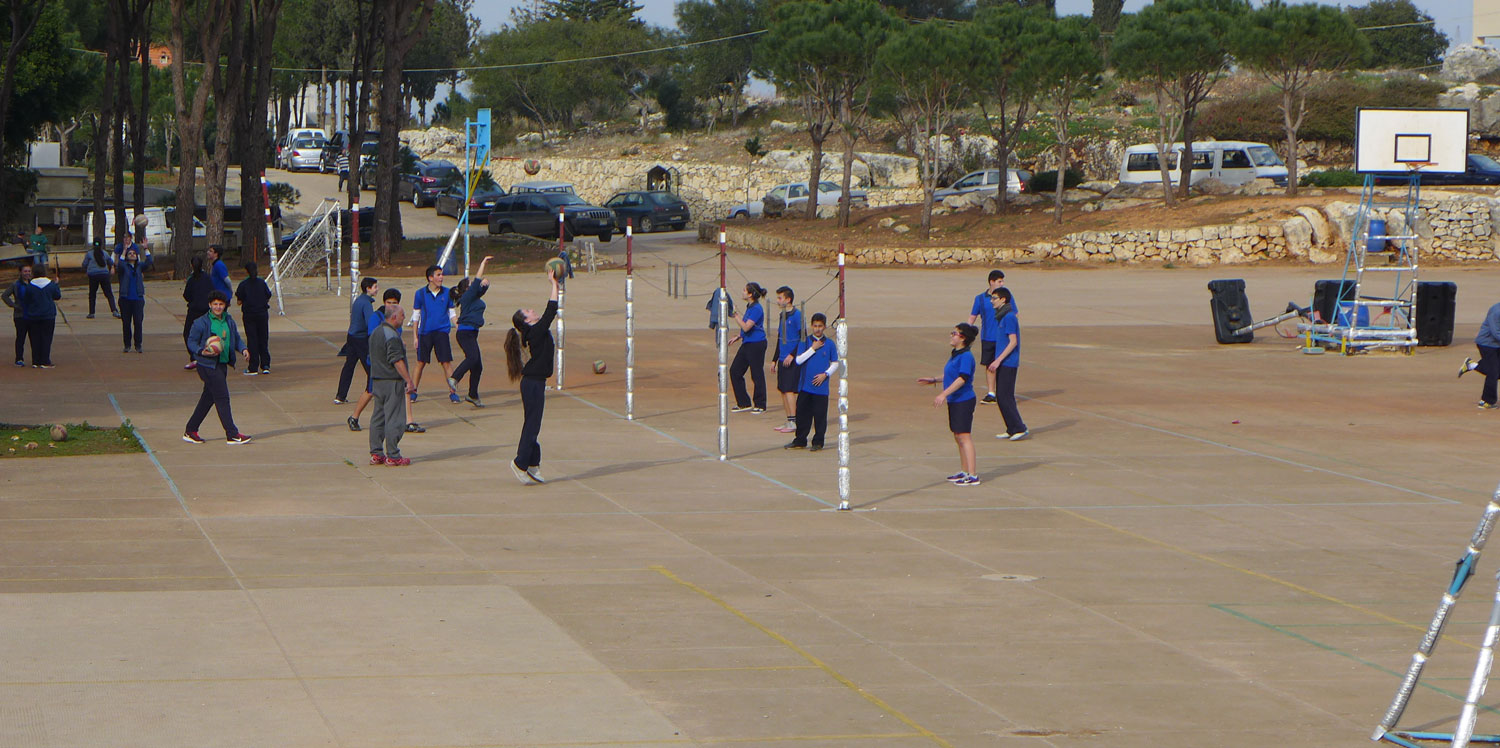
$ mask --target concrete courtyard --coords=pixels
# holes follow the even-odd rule
[[[146,354],[121,354],[115,319],[84,320],[85,291],[66,287],[52,370],[3,368],[0,422],[135,424],[149,454],[0,461],[0,746],[665,746],[696,745],[1004,748],[1330,746],[1366,745],[1497,482],[1497,413],[1475,410],[1480,376],[1453,379],[1486,308],[1500,297],[1500,269],[1431,268],[1423,277],[1459,282],[1456,344],[1405,355],[1305,356],[1267,329],[1250,346],[1215,345],[1205,285],[1210,278],[1245,277],[1254,315],[1267,318],[1339,269],[1006,268],[1022,323],[1021,409],[1034,438],[1005,443],[998,410],[985,405],[975,419],[982,486],[957,488],[942,480],[958,466],[945,418],[914,378],[940,373],[950,326],[965,319],[985,271],[849,270],[852,512],[837,512],[836,451],[784,452],[776,394],[769,414],[731,416],[730,461],[717,460],[715,358],[702,295],[672,300],[663,291],[666,260],[688,263],[692,295],[714,286],[712,249],[677,237],[638,243],[636,420],[624,420],[623,271],[581,275],[567,285],[566,386],[549,394],[541,440],[547,486],[519,486],[507,469],[522,418],[499,345],[512,309],[546,303],[543,276],[496,276],[488,297],[483,410],[447,403],[435,372],[426,374],[416,415],[429,432],[404,438],[410,468],[368,467],[365,433],[350,433],[333,396],[349,296],[301,293],[271,322],[272,376],[231,376],[235,418],[254,443],[229,449],[212,415],[197,446],[179,440],[200,383],[182,368],[180,286],[155,282],[148,290]],[[1451,730],[1488,614],[1497,552],[1481,565],[1401,725]],[[729,284],[793,285],[813,312],[834,309],[829,268],[733,253]],[[1500,715],[1484,712],[1479,730],[1500,732]]]

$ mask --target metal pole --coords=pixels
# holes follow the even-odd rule
[[[263,172],[260,180],[262,189],[263,204],[266,227],[266,238],[270,264],[270,269],[276,293],[279,316],[285,316],[284,304],[280,280],[277,267],[278,257],[271,217],[268,186],[268,180]]]
[[[1464,748],[1468,746],[1472,737],[1477,717],[1478,702],[1483,698],[1494,660],[1494,651],[1497,641],[1500,637],[1500,587],[1497,592],[1463,708],[1462,708],[1452,742],[1452,748]],[[1497,584],[1500,584],[1500,574],[1497,574]]]
[[[341,231],[341,212],[335,204],[332,214],[332,242],[335,248],[335,275],[337,295],[342,296],[342,275],[343,265]]]
[[[667,295],[671,298],[675,298],[675,288],[674,263],[669,262],[667,266]]]
[[[565,226],[564,207],[559,205],[558,212],[558,241],[559,257],[564,256],[566,252],[564,244]]]
[[[717,353],[718,357],[718,410],[719,422],[718,433],[719,461],[727,461],[729,445],[728,424],[728,333],[728,305],[725,270],[726,264],[724,230],[722,226],[719,233],[720,278],[718,301]]]
[[[351,246],[350,267],[351,289],[351,299],[355,298],[355,295],[359,293],[358,286],[360,278],[359,263],[359,256],[360,252],[359,245],[359,204],[357,198],[352,202],[351,213]],[[341,245],[341,235],[339,239]]]
[[[558,309],[556,317],[555,382],[556,390],[561,391],[564,387],[564,368],[565,358],[564,354],[565,338],[564,308],[565,294],[565,285],[560,282],[558,294]]]
[[[634,338],[633,285],[633,219],[627,219],[626,230],[626,264],[625,297],[626,306],[625,321],[626,343],[625,359],[626,375],[625,413],[627,420],[633,420],[634,370],[635,359]]]
[[[465,207],[459,219],[460,228],[463,232],[464,246],[464,276],[468,278],[470,271],[470,240],[469,219],[474,181],[472,174],[473,168],[473,159],[472,148],[466,148],[465,199]]]
[[[837,484],[840,501],[838,509],[842,511],[850,510],[850,450],[848,404],[848,332],[845,314],[845,254],[842,242],[838,252],[839,315],[835,323],[835,343],[839,358],[838,409],[839,424],[837,466]]]
[[[679,278],[680,288],[678,296],[680,298],[687,298],[688,292],[687,272],[685,266],[679,266]]]

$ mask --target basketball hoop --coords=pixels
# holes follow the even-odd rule
[[[1428,161],[1413,161],[1411,162],[1404,162],[1404,164],[1410,173],[1415,173],[1427,168],[1433,166],[1434,162]]]

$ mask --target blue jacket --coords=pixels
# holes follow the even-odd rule
[[[122,300],[144,300],[144,284],[143,273],[151,268],[153,263],[151,254],[147,254],[139,259],[137,264],[133,266],[127,262],[119,262],[116,267],[119,278],[119,295]]]
[[[710,317],[708,325],[709,329],[718,329],[719,325],[718,310],[718,303],[719,295],[722,289],[715,289],[711,296],[706,308],[710,313]],[[734,314],[735,310],[734,302],[732,298],[728,298],[727,303],[727,310],[730,315]]]
[[[1475,340],[1477,345],[1488,347],[1500,347],[1500,302],[1489,308]]]
[[[367,337],[374,329],[367,329],[366,321],[372,307],[376,305],[376,300],[368,294],[360,293],[351,301],[349,325],[346,334],[353,336]]]
[[[84,253],[84,258],[82,266],[87,276],[94,277],[107,277],[110,273],[115,263],[113,258],[108,252],[102,252],[105,261],[102,265],[94,262],[93,251],[89,250]]]
[[[200,354],[211,334],[211,313],[198,317],[190,328],[187,339],[188,348],[193,352],[194,359],[200,367],[216,368],[220,363],[217,357],[207,357]],[[226,309],[224,317],[230,331],[230,341],[225,341],[227,349],[239,355],[244,355],[246,347],[233,318]],[[234,361],[233,356],[227,365],[233,369]]]
[[[27,288],[23,297],[22,318],[28,320],[42,320],[55,319],[57,315],[56,300],[61,298],[60,286],[54,281],[41,289],[33,285]]]
[[[477,330],[484,325],[484,315],[486,308],[486,304],[481,298],[487,290],[487,286],[480,282],[472,281],[459,301],[460,313],[457,321],[459,330]]]

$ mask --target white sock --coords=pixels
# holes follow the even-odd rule
[[[1472,371],[1477,370],[1478,366],[1477,363],[1471,361],[1467,363],[1467,370]]]

